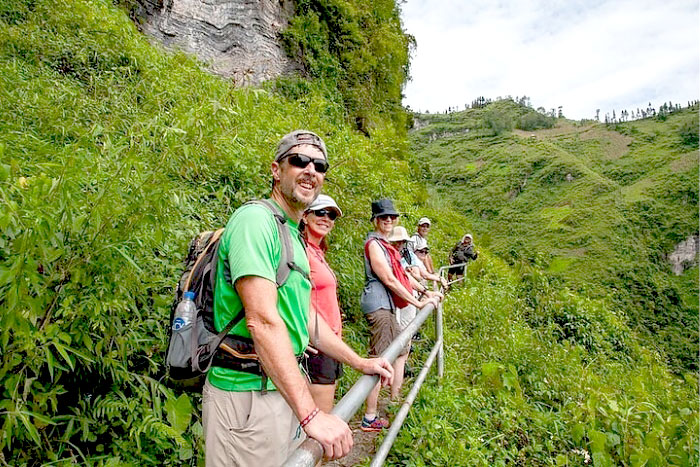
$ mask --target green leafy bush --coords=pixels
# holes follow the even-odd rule
[[[489,106],[484,112],[484,120],[487,127],[492,131],[494,135],[499,135],[512,129],[514,125],[512,118],[506,111],[499,109],[493,106]]]
[[[431,378],[423,387],[389,457],[389,464],[417,466],[442,465],[667,465],[690,466],[698,462],[697,436],[698,416],[696,399],[697,380],[689,374],[683,378],[672,375],[656,355],[640,346],[634,332],[598,302],[578,299],[574,294],[526,273],[521,280],[507,272],[498,261],[480,258],[471,270],[469,282],[449,295],[445,307],[446,345],[446,375],[442,381]],[[564,313],[575,318],[565,320],[575,335],[561,339],[561,323],[552,326],[558,317],[549,318],[548,312]],[[625,351],[620,354],[610,344],[612,338],[625,343]],[[533,320],[532,300],[543,311]],[[549,305],[563,301],[567,312]]]
[[[533,111],[526,114],[521,117],[517,124],[517,128],[525,131],[532,131],[540,129],[551,128],[554,126],[555,119],[542,114],[538,112]]]
[[[693,118],[694,119],[688,119],[682,123],[679,129],[679,134],[681,138],[682,143],[686,146],[697,149],[698,147],[699,136],[700,130],[698,120]]]

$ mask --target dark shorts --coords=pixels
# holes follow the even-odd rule
[[[312,384],[334,384],[343,374],[342,364],[336,360],[320,352],[316,355],[310,353],[306,359],[304,364]]]
[[[448,274],[453,274],[464,275],[465,271],[465,266],[452,266],[447,270],[448,272]]]

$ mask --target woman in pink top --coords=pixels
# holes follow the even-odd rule
[[[317,198],[307,209],[302,218],[300,229],[305,240],[307,256],[309,261],[312,286],[311,299],[311,307],[316,310],[318,316],[322,317],[334,332],[341,338],[342,323],[337,296],[337,283],[335,275],[325,260],[325,253],[327,249],[326,235],[333,229],[336,218],[342,216],[342,212],[333,199],[321,193]],[[319,408],[325,412],[330,412],[333,406],[336,382],[343,374],[341,363],[322,353],[312,348],[306,361],[306,366],[311,383],[310,389],[314,399]]]

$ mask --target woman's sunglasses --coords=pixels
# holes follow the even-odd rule
[[[301,168],[306,168],[309,163],[313,163],[315,171],[321,173],[326,173],[329,168],[329,163],[324,159],[315,159],[305,155],[296,153],[292,153],[284,156],[278,160],[280,162],[285,159],[288,159],[290,164],[296,167]]]
[[[378,215],[377,218],[381,220],[384,220],[389,219],[394,220],[398,219],[398,215],[390,214],[385,214],[381,215]]]
[[[321,209],[310,211],[317,217],[322,217],[327,216],[331,221],[335,221],[338,216],[338,214],[335,210],[329,209],[327,209],[323,208],[325,209]]]

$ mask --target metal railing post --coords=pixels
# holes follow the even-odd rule
[[[427,359],[412,388],[391,425],[381,445],[371,463],[369,467],[378,467],[382,466],[408,414],[410,408],[418,394],[419,391],[427,376],[432,365],[442,346],[442,342],[438,339]]]
[[[436,312],[436,339],[437,343],[436,347],[438,348],[437,353],[437,364],[438,378],[442,379],[444,372],[444,350],[443,341],[444,337],[443,330],[443,311],[442,302],[440,302]]]

